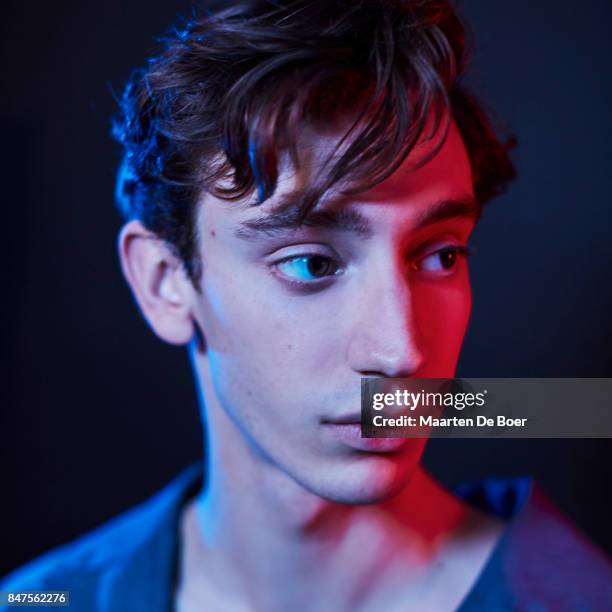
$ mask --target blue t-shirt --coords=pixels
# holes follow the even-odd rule
[[[460,612],[488,611],[561,612],[612,611],[612,565],[606,555],[593,545],[557,511],[529,479],[491,479],[458,487],[456,493],[470,503],[509,522],[502,537],[495,547],[475,584],[459,608]],[[181,512],[186,502],[197,493],[202,481],[200,468],[192,466],[151,499],[71,543],[48,553],[6,577],[0,584],[0,591],[41,590],[70,591],[70,610],[74,612],[159,612],[172,610],[177,579],[180,540],[179,525]]]

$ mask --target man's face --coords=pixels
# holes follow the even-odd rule
[[[330,145],[329,137],[310,138],[310,160],[298,175],[286,168],[273,198],[260,206],[236,205],[205,194],[200,204],[199,228],[203,273],[193,312],[205,333],[206,352],[195,360],[208,410],[223,410],[230,418],[235,436],[233,443],[244,444],[318,496],[345,503],[377,502],[397,492],[407,481],[420,459],[425,440],[364,440],[359,435],[360,377],[453,377],[470,312],[471,295],[465,247],[475,222],[471,171],[465,148],[454,124],[442,148],[430,162],[415,170],[414,161],[432,145],[422,144],[390,178],[365,193],[324,202],[306,226],[286,228],[274,211],[276,203],[319,170],[317,162]]]

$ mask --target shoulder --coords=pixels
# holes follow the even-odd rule
[[[30,590],[59,590],[70,591],[71,602],[77,603],[77,609],[98,609],[101,595],[106,588],[116,583],[117,577],[130,569],[154,575],[158,572],[168,570],[168,580],[170,576],[171,557],[176,541],[175,526],[183,495],[194,479],[194,469],[184,473],[150,499],[79,538],[47,553],[11,573],[0,581],[0,590],[7,591]]]
[[[526,509],[508,531],[506,564],[530,591],[552,595],[563,593],[575,601],[612,602],[612,565],[608,556],[594,544],[565,516],[551,502],[536,485]]]
[[[483,572],[474,591],[462,610],[485,609],[492,605],[499,610],[543,610],[592,612],[609,609],[609,603],[612,599],[612,564],[608,556],[596,546],[561,513],[543,493],[539,487],[535,485],[528,500],[519,514],[511,520],[503,536]]]

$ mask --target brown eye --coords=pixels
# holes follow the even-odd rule
[[[467,248],[459,246],[450,246],[438,250],[422,258],[415,266],[417,270],[426,272],[443,274],[452,270],[456,266],[460,256],[466,256],[468,253]]]
[[[315,277],[321,277],[329,275],[335,273],[334,267],[332,261],[328,258],[321,256],[314,256],[307,258],[308,260],[307,267],[310,274]]]
[[[439,257],[441,265],[444,269],[448,269],[452,268],[455,264],[457,259],[457,251],[453,249],[448,249],[439,252]]]
[[[303,282],[315,281],[319,279],[335,275],[338,271],[338,265],[332,258],[316,254],[314,255],[303,255],[287,259],[277,264],[278,267],[283,274],[291,279]]]

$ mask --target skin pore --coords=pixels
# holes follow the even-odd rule
[[[304,145],[305,162],[298,171],[284,167],[275,196],[259,206],[229,203],[204,193],[199,204],[198,232],[203,266],[200,292],[195,289],[170,251],[136,221],[125,226],[119,243],[123,268],[142,309],[156,333],[166,341],[189,345],[205,420],[206,480],[201,492],[184,511],[177,605],[180,610],[222,609],[275,612],[298,607],[303,611],[436,610],[456,608],[476,579],[501,532],[501,525],[450,496],[419,467],[425,440],[404,440],[401,445],[362,448],[346,423],[359,421],[361,377],[453,377],[472,305],[466,253],[468,239],[478,216],[468,156],[453,123],[439,152],[421,168],[414,164],[434,143],[423,142],[388,179],[363,194],[327,197],[303,226],[295,227],[289,215],[274,215],[275,208],[318,171],[334,138],[313,133]],[[203,332],[204,344],[194,342],[194,321]]]

